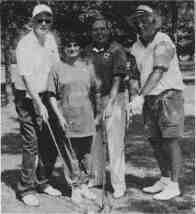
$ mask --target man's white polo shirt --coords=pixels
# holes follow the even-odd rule
[[[147,80],[149,76],[153,71],[153,68],[156,64],[157,63],[155,59],[155,51],[160,44],[166,44],[171,47],[175,50],[174,53],[173,57],[166,62],[164,59],[161,63],[161,65],[166,65],[167,69],[168,68],[166,72],[164,72],[163,76],[157,85],[149,94],[150,95],[156,95],[168,89],[174,89],[183,90],[184,86],[181,72],[179,66],[178,60],[174,43],[172,41],[169,37],[169,36],[164,33],[160,32],[157,32],[152,42],[150,43],[145,47],[139,39],[133,44],[131,51],[131,53],[135,56],[138,68],[140,72],[141,76],[141,86],[143,87]],[[163,58],[167,58],[167,55],[166,57]]]
[[[33,87],[36,92],[41,93],[39,92],[44,92],[47,88],[48,75],[50,71],[52,65],[58,61],[59,61],[59,55],[57,45],[53,35],[50,33],[47,34],[44,46],[41,46],[34,32],[32,31],[31,31],[19,41],[16,51],[17,64],[18,68],[18,72],[20,76],[24,76],[30,81],[31,81]],[[25,90],[24,84],[21,84],[20,80],[17,80],[15,86],[18,89]]]

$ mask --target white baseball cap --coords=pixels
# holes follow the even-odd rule
[[[139,5],[136,9],[135,13],[129,17],[129,20],[134,19],[137,17],[145,15],[152,15],[154,11],[150,6],[146,5]]]
[[[140,14],[145,13],[153,13],[153,10],[150,6],[146,5],[139,5],[136,9],[136,13]]]
[[[44,4],[39,4],[35,6],[32,13],[32,17],[34,17],[43,12],[46,12],[52,15],[53,13],[50,7]]]

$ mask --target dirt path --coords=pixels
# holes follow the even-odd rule
[[[127,166],[126,171],[127,191],[126,196],[118,200],[111,199],[111,203],[113,208],[111,213],[116,214],[126,213],[135,214],[157,214],[161,213],[168,214],[190,214],[194,213],[193,209],[194,205],[194,174],[194,105],[194,98],[193,94],[194,86],[190,85],[185,89],[185,110],[186,114],[185,127],[185,137],[181,142],[184,160],[183,170],[180,179],[181,188],[183,192],[183,196],[166,202],[156,201],[152,199],[152,196],[142,193],[141,189],[145,184],[150,184],[159,177],[159,171],[151,149],[148,143],[144,141],[143,137],[142,122],[140,117],[134,118],[134,124],[131,125],[126,144],[126,160]],[[16,200],[15,193],[15,186],[19,176],[21,160],[21,140],[20,138],[16,113],[13,105],[10,105],[2,108],[1,150],[2,151],[1,160],[1,183],[2,213],[17,213],[58,214],[63,213],[71,214],[84,213],[77,206],[70,201],[69,197],[63,196],[59,198],[53,198],[40,193],[39,197],[41,206],[37,208],[30,208],[23,205],[20,201]],[[60,163],[58,160],[56,166],[54,173],[54,176],[59,183],[59,186],[65,193],[66,191],[62,176],[60,172]],[[84,200],[82,206],[86,208],[88,207],[93,210],[98,209],[91,201]],[[100,190],[95,190],[98,196],[100,196]]]

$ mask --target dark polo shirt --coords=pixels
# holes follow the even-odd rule
[[[95,68],[95,71],[97,78],[101,80],[101,95],[104,96],[109,94],[111,90],[113,83],[113,78],[116,76],[121,76],[122,78],[120,85],[119,92],[123,92],[125,89],[125,87],[123,79],[127,74],[126,65],[127,59],[126,54],[122,46],[118,43],[114,41],[111,44],[106,47],[101,49],[97,49],[93,44],[88,46],[85,51],[86,56],[91,58]]]

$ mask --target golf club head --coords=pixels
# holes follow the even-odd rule
[[[78,203],[78,204],[82,202],[83,198],[81,194],[80,189],[76,188],[73,188],[72,190],[72,194],[71,199],[73,202]]]
[[[98,213],[103,214],[110,214],[112,210],[112,207],[108,205],[103,205],[98,211]]]

